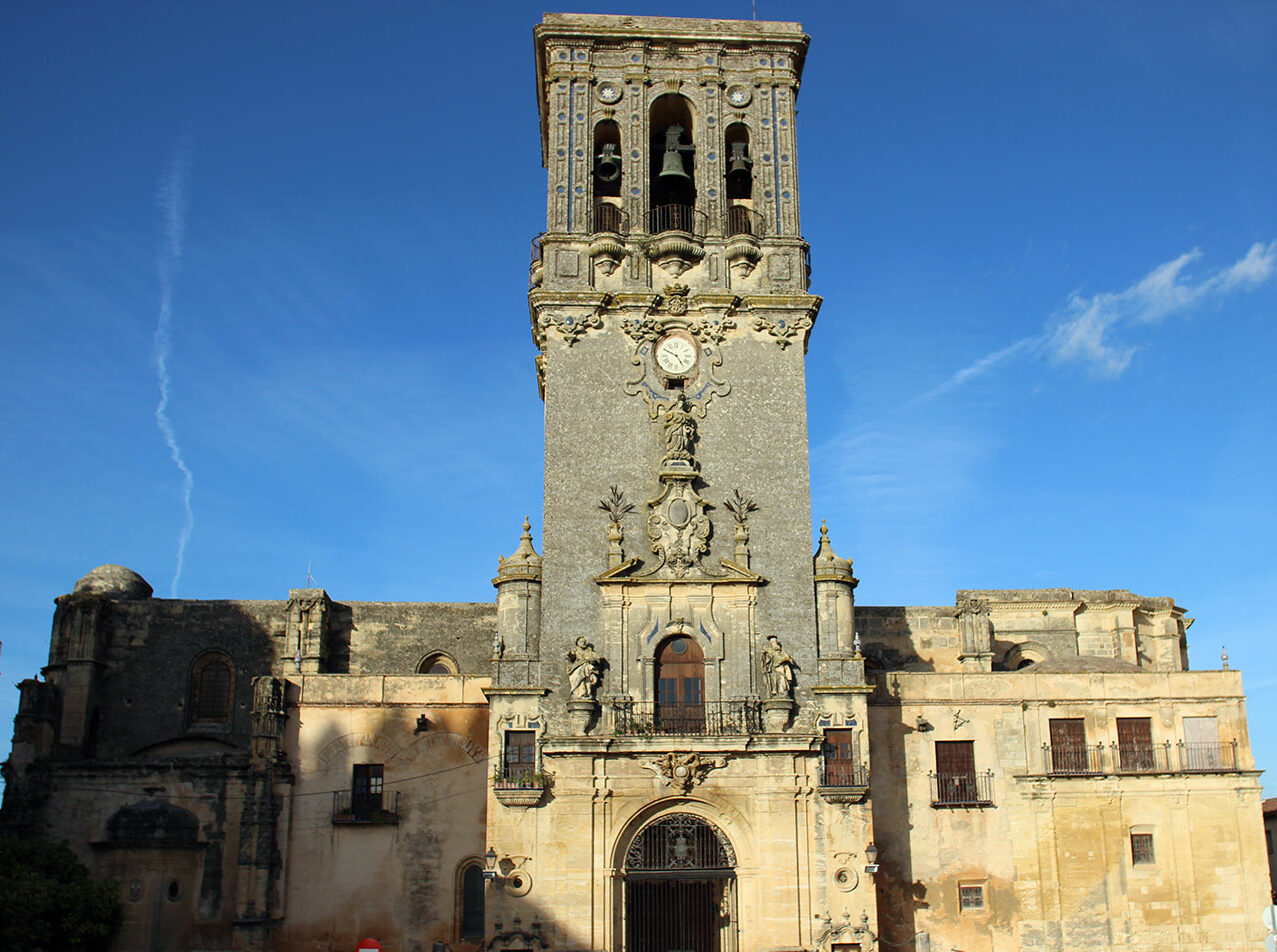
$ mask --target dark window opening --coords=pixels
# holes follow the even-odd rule
[[[596,209],[602,204],[607,204],[619,214],[619,201],[614,204],[602,203],[598,200],[608,198],[619,199],[621,195],[623,167],[619,128],[616,122],[611,120],[602,120],[594,128],[593,168],[592,172],[595,203]],[[618,228],[598,229],[596,225],[596,230],[619,230]]]
[[[472,864],[466,867],[462,877],[462,886],[461,939],[482,939],[485,931],[485,886],[481,867],[477,864]]]
[[[725,135],[725,144],[727,151],[725,166],[725,191],[728,202],[749,201],[752,197],[752,169],[753,161],[749,153],[749,129],[743,124],[738,123],[728,126]]]
[[[381,810],[383,805],[384,779],[384,764],[357,764],[353,766],[351,806],[352,811],[358,818],[371,812]]]
[[[959,904],[961,910],[983,910],[985,906],[984,885],[959,885]]]
[[[654,232],[673,230],[693,231],[692,210],[696,200],[694,148],[692,134],[693,126],[690,105],[685,98],[676,94],[667,94],[657,98],[650,109],[651,156],[650,206],[653,220],[648,230]]]
[[[422,660],[417,669],[417,674],[436,675],[452,675],[457,673],[457,668],[454,662],[443,653],[433,653]]]

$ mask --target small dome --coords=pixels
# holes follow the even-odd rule
[[[151,597],[153,593],[152,586],[139,574],[123,566],[111,564],[96,567],[76,583],[72,593],[113,597],[119,599],[146,599]]]

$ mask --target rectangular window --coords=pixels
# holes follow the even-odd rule
[[[1155,862],[1153,839],[1153,833],[1132,833],[1130,837],[1131,843],[1132,861],[1134,865],[1151,864]]]
[[[351,808],[356,817],[361,817],[370,811],[382,809],[384,783],[383,764],[357,764],[353,766]]]
[[[974,741],[936,741],[937,802],[943,804],[977,803],[981,800],[978,794],[974,758]]]
[[[858,768],[859,762],[855,732],[847,729],[829,729],[824,732],[824,742],[822,747],[824,774],[822,782],[826,786],[851,786],[862,785],[867,782]]]
[[[1155,762],[1150,718],[1124,718],[1120,717],[1116,719],[1118,739],[1119,769],[1126,772],[1136,772],[1155,770]]]
[[[510,730],[505,733],[505,778],[515,780],[528,777],[536,771],[536,732],[527,730]]]
[[[1085,723],[1083,718],[1051,718],[1049,722],[1051,759],[1050,768],[1052,773],[1071,775],[1091,773],[1086,742]]]
[[[964,911],[975,910],[983,910],[985,907],[984,886],[979,884],[959,885],[959,901],[960,909]]]

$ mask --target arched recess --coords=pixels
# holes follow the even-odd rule
[[[455,938],[459,941],[482,941],[485,933],[485,893],[486,885],[483,878],[483,860],[477,856],[465,859],[458,869],[456,884],[456,913],[457,933]]]
[[[226,724],[231,720],[234,683],[234,666],[230,656],[220,651],[207,651],[196,658],[191,667],[188,692],[187,716],[190,724]]]
[[[458,673],[458,667],[456,661],[445,652],[437,651],[427,654],[419,663],[415,673],[429,675],[454,675]]]
[[[1050,658],[1052,653],[1044,646],[1035,642],[1025,642],[1012,646],[1006,653],[1003,660],[1003,669],[1011,671],[1023,669]]]
[[[730,839],[714,824],[696,812],[669,812],[647,822],[630,838],[621,859],[622,887],[618,892],[619,912],[627,952],[663,952],[668,949],[695,949],[707,952],[737,952],[736,879],[737,858]]]
[[[729,203],[744,203],[748,206],[752,199],[753,176],[752,171],[752,159],[750,147],[750,131],[744,123],[732,123],[725,130],[725,143],[726,153],[724,166],[725,184],[725,193]]]
[[[698,735],[704,731],[706,712],[706,685],[704,653],[696,639],[684,634],[678,634],[667,638],[659,644],[655,653],[654,677],[655,723],[661,732]]]
[[[693,231],[692,214],[696,203],[694,121],[690,102],[678,93],[668,93],[654,99],[649,111],[649,128],[652,135],[649,192],[649,231],[653,233],[669,230]]]

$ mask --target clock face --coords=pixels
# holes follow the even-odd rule
[[[684,375],[694,366],[696,359],[696,349],[690,341],[680,336],[669,336],[656,345],[655,355],[656,361],[660,368],[672,375]]]
[[[604,81],[599,84],[597,88],[597,94],[600,101],[606,104],[614,104],[620,100],[622,93],[621,87],[617,83],[610,81]]]
[[[750,90],[746,86],[740,85],[733,85],[727,89],[727,100],[732,106],[741,107],[746,105],[750,102],[751,98]]]

